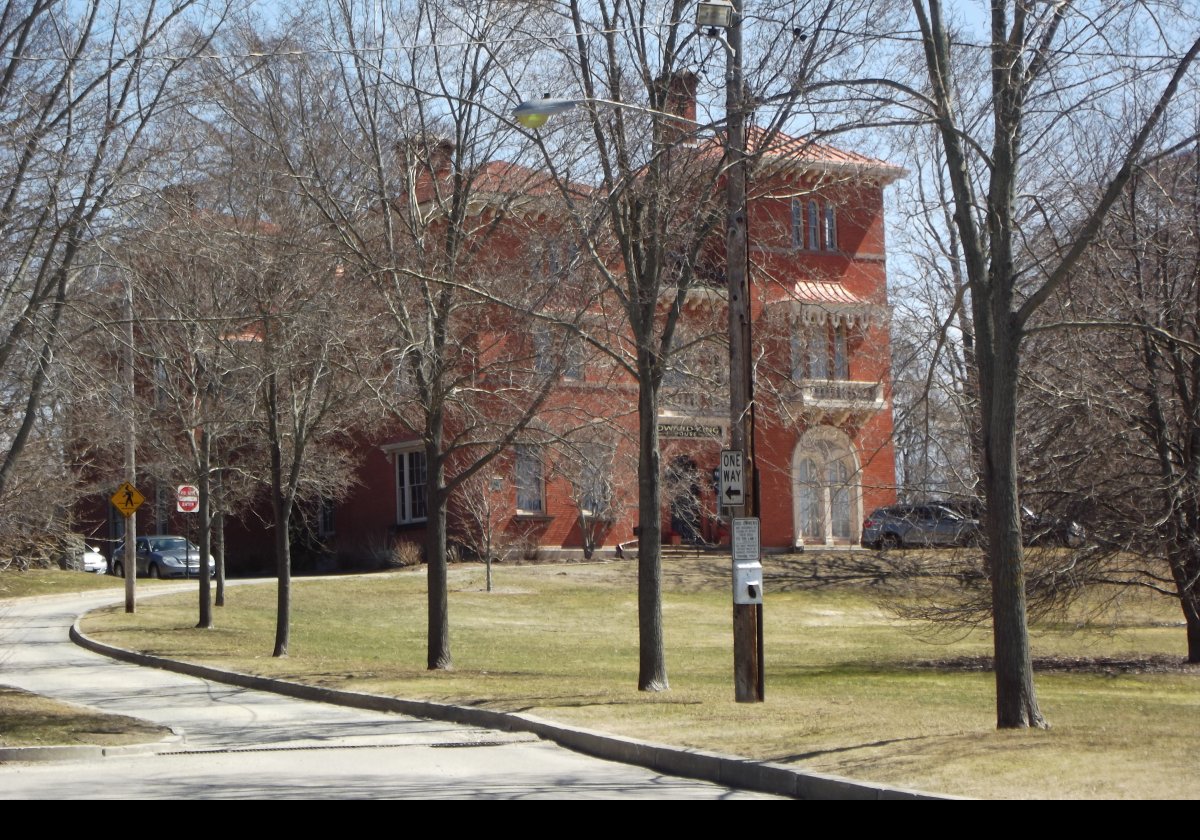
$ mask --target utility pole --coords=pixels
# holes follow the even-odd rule
[[[730,368],[730,448],[743,453],[744,518],[757,520],[759,510],[757,473],[754,449],[755,410],[752,341],[752,307],[748,240],[747,191],[748,170],[746,136],[745,86],[742,63],[742,0],[734,0],[732,4],[716,3],[712,6],[731,6],[725,24],[704,15],[718,13],[701,8],[699,19],[702,25],[709,19],[714,25],[707,33],[724,46],[727,60],[726,85],[726,137],[725,141],[727,218],[726,241]],[[733,616],[735,697],[738,702],[761,702],[764,698],[761,581],[755,603],[737,603],[749,599],[735,595]],[[724,26],[724,35],[716,26]],[[735,559],[735,588],[737,580]]]
[[[125,415],[125,481],[130,486],[136,486],[136,421],[137,413],[134,334],[134,283],[132,274],[128,274],[125,307],[126,324],[125,337],[126,342],[124,380],[126,410]],[[124,549],[123,566],[125,573],[125,613],[136,612],[136,558],[135,547],[137,527],[136,510],[125,517]]]

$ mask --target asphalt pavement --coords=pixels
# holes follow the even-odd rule
[[[95,709],[132,716],[172,728],[176,737],[143,750],[92,750],[90,755],[66,753],[66,760],[47,762],[10,761],[0,764],[0,799],[60,798],[422,798],[659,798],[718,799],[762,796],[583,755],[524,732],[504,731],[306,701],[116,661],[80,648],[67,638],[72,623],[80,613],[123,599],[120,591],[95,594],[17,599],[0,602],[0,683]]]

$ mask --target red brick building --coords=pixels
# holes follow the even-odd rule
[[[883,189],[904,172],[878,160],[797,139],[779,136],[765,149],[751,177],[750,230],[756,353],[757,448],[763,546],[774,550],[858,544],[864,512],[894,500],[894,479]],[[483,508],[500,550],[576,551],[593,542],[603,553],[633,539],[636,520],[636,385],[583,349],[561,366],[561,377],[529,439],[492,463],[457,502],[452,524],[467,529]],[[698,342],[683,375],[665,380],[658,422],[665,476],[662,528],[665,543],[719,543],[727,540],[717,505],[714,472],[728,434],[728,397],[722,390],[729,362],[724,346]],[[419,441],[399,434],[373,443],[365,454],[358,489],[321,519],[329,547],[343,556],[400,541],[420,542],[425,518],[424,457]],[[718,315],[724,302],[718,286],[699,288],[689,300],[695,317]],[[560,430],[569,416],[576,435],[557,444],[538,437],[538,429]],[[525,337],[539,358],[539,342],[552,341],[533,323]]]

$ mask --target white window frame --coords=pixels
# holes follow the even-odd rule
[[[425,487],[427,472],[427,462],[424,450],[417,448],[393,450],[396,490],[396,522],[400,525],[420,524],[427,521],[427,501]],[[421,509],[421,513],[413,514],[416,508]]]

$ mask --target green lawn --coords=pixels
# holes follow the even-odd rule
[[[825,772],[967,795],[1019,797],[1193,797],[1200,732],[1200,673],[1174,666],[1140,673],[1122,666],[1122,659],[1180,663],[1184,652],[1183,631],[1167,600],[1128,600],[1103,631],[1079,629],[1069,620],[1035,630],[1034,656],[1060,660],[1073,668],[1038,674],[1043,710],[1054,727],[1048,732],[996,732],[991,675],[973,666],[990,650],[990,636],[980,631],[928,637],[928,627],[894,619],[885,604],[897,593],[874,586],[816,587],[795,580],[812,558],[767,559],[766,704],[733,703],[730,600],[722,561],[668,561],[664,609],[671,691],[653,695],[637,692],[635,563],[499,567],[496,592],[484,593],[482,567],[452,567],[450,609],[455,671],[426,672],[424,570],[348,579],[297,582],[290,659],[273,660],[274,586],[232,589],[212,631],[196,631],[194,595],[145,600],[134,617],[116,609],[87,619],[85,631],[116,644],[240,670],[372,692],[522,711],[633,736],[788,762]],[[1104,668],[1086,667],[1096,657],[1114,660]]]
[[[105,575],[99,575],[77,571],[67,571],[56,569],[32,569],[21,571],[11,569],[0,573],[0,600],[13,597],[61,594],[111,588],[118,589],[124,585],[123,579]]]

